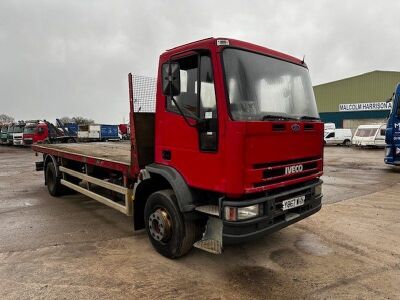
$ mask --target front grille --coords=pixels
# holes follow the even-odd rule
[[[322,164],[322,159],[317,157],[309,157],[311,158],[291,160],[280,162],[269,163],[253,165],[262,172],[262,174],[259,182],[252,183],[254,187],[261,187],[269,185],[275,184],[286,181],[300,178],[314,174],[320,172],[320,164]]]

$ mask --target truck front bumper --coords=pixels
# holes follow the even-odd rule
[[[317,212],[321,209],[321,204],[322,194],[315,194],[316,186],[322,184],[321,179],[310,184],[286,191],[283,191],[263,197],[250,200],[240,201],[223,201],[221,206],[248,206],[258,204],[262,204],[262,215],[253,219],[241,221],[228,221],[223,219],[222,237],[224,245],[245,242],[276,231],[299,221]],[[287,210],[282,210],[282,201],[303,195],[305,196],[304,205]]]
[[[400,144],[394,144],[396,145],[391,144],[393,145],[387,145],[385,151],[385,155],[384,162],[387,164],[398,166],[400,165]]]

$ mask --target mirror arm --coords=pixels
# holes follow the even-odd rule
[[[171,99],[184,119],[188,126],[193,127],[193,128],[197,127],[197,124],[191,124],[184,113],[183,112],[180,106],[177,102],[173,96],[171,96]],[[193,115],[193,116],[196,121],[200,121],[200,119],[189,111],[188,111],[189,113]]]

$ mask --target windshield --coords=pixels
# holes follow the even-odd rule
[[[34,126],[28,126],[24,128],[23,132],[27,134],[33,134],[35,130],[36,127]]]
[[[272,119],[277,117],[294,118],[319,118],[308,70],[304,67],[263,55],[241,50],[228,48],[223,51],[223,59],[227,86],[229,97],[231,116],[236,120],[261,120]]]
[[[14,126],[13,134],[14,133],[22,133],[23,131],[23,126]]]

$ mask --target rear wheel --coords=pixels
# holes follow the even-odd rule
[[[348,147],[351,145],[351,141],[347,139],[347,140],[344,141],[343,144],[344,145]]]
[[[176,200],[176,196],[172,190],[161,190],[150,195],[150,196],[146,203],[144,213],[146,230],[153,247],[162,255],[169,258],[176,258],[185,255],[192,247],[198,236],[197,224],[192,221],[185,220],[183,216],[180,212]]]
[[[45,173],[45,177],[48,190],[50,195],[54,196],[55,197],[60,196],[64,193],[65,189],[64,188],[61,184],[60,182],[60,178],[57,177],[56,172],[56,168],[53,162],[49,162],[46,166]]]

